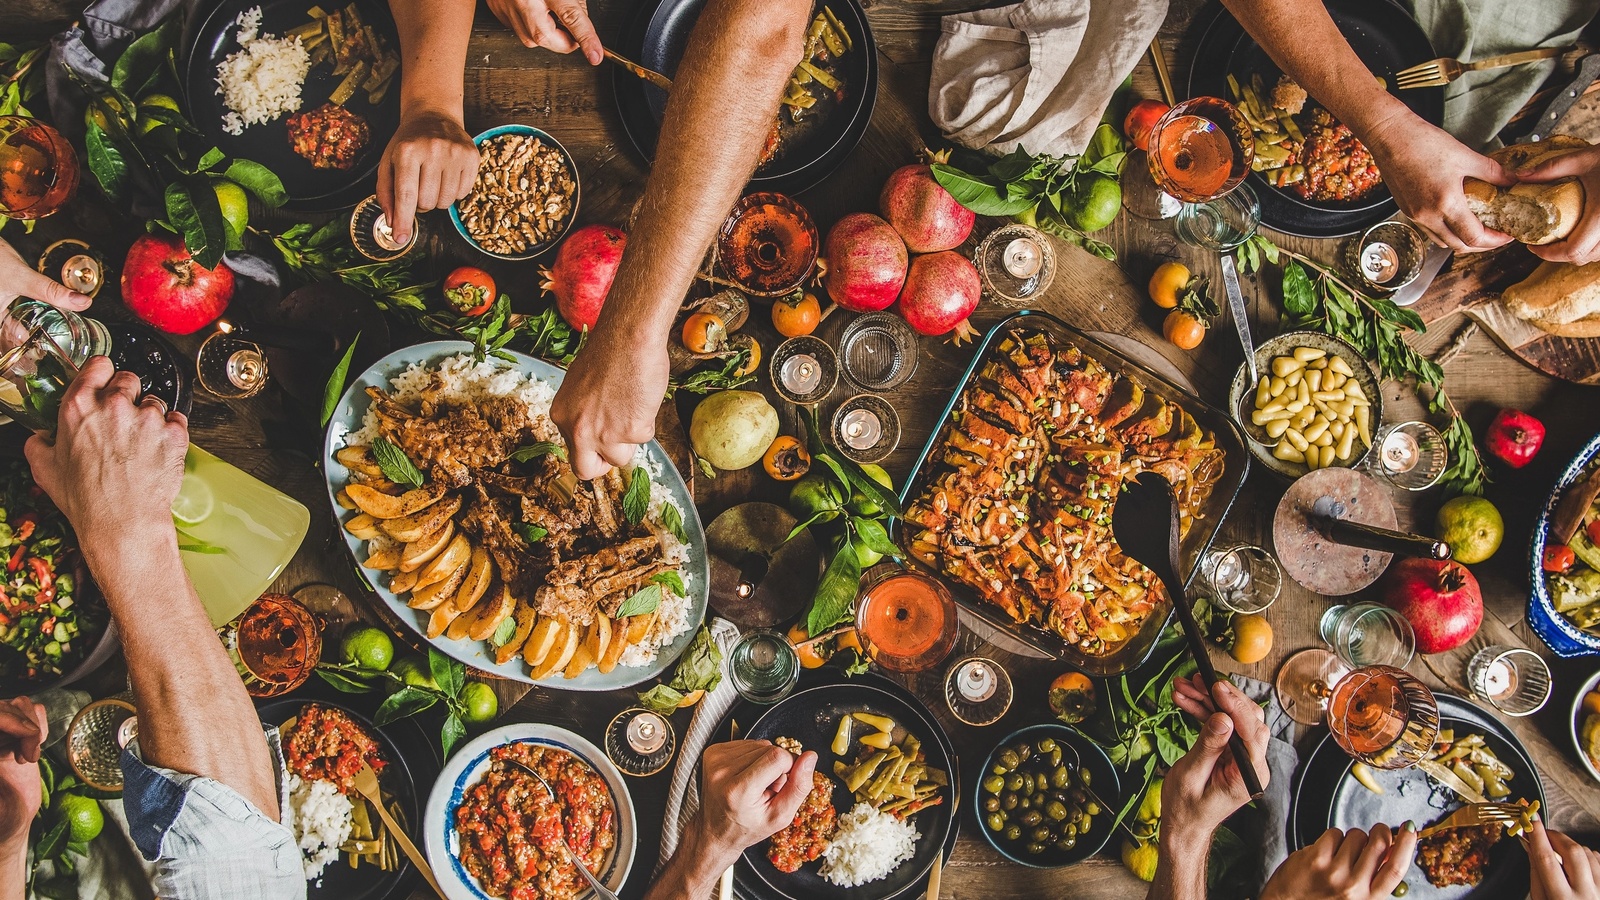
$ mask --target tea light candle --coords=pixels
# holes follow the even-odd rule
[[[1416,438],[1407,433],[1397,430],[1389,433],[1385,438],[1380,449],[1381,459],[1385,471],[1391,474],[1401,474],[1410,471],[1417,466],[1421,458],[1420,447]]]
[[[387,219],[385,214],[380,213],[373,222],[372,231],[373,240],[381,248],[388,251],[397,251],[405,249],[410,242],[400,242],[394,239],[393,229]],[[412,235],[414,239],[416,229],[413,222]]]
[[[100,263],[94,257],[87,254],[79,254],[71,257],[62,265],[61,282],[70,289],[92,297],[98,290],[102,283],[103,272]]]
[[[1375,284],[1382,284],[1391,280],[1397,274],[1399,259],[1397,251],[1388,243],[1377,241],[1363,247],[1360,252],[1359,263],[1363,276],[1369,281]]]
[[[793,356],[783,362],[780,372],[783,386],[793,393],[799,395],[807,395],[816,390],[820,384],[822,376],[821,366],[816,358],[810,354],[801,353]]]
[[[1474,686],[1490,699],[1499,698],[1511,693],[1514,689],[1515,673],[1505,659],[1495,658],[1478,676],[1478,683]]]
[[[630,748],[641,755],[650,756],[662,749],[667,742],[668,734],[665,720],[656,713],[647,711],[638,714],[627,723],[626,739]]]
[[[863,408],[848,410],[840,422],[839,428],[840,434],[847,445],[856,450],[867,450],[875,446],[882,437],[882,422],[873,411]]]
[[[998,686],[998,679],[992,667],[984,660],[974,659],[961,664],[956,673],[956,688],[961,697],[969,702],[978,703],[985,701],[993,696]]]
[[[258,387],[267,378],[267,364],[264,356],[258,348],[252,346],[236,350],[228,358],[226,364],[226,376],[230,383],[242,391],[251,391]]]
[[[1044,261],[1040,246],[1036,241],[1028,237],[1017,237],[1006,245],[1003,256],[1003,266],[1008,274],[1020,279],[1030,278],[1037,274],[1043,266]]]

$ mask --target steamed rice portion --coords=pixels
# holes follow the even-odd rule
[[[231,54],[218,65],[216,80],[225,105],[230,111],[223,116],[223,129],[229,134],[240,135],[246,126],[265,123],[286,114],[298,111],[302,104],[301,89],[310,65],[310,54],[297,37],[263,37],[258,35],[262,14],[259,5],[242,13],[234,20],[239,29],[237,39],[242,49]]]
[[[341,845],[348,840],[353,829],[353,805],[350,799],[339,792],[337,785],[329,781],[319,780],[304,781],[296,774],[289,775],[290,805],[294,833],[301,852],[305,878],[309,881],[319,881],[326,866],[339,858]]]
[[[413,364],[389,381],[396,400],[414,405],[437,371],[443,383],[442,398],[465,403],[496,397],[516,398],[526,404],[533,419],[555,431],[548,414],[556,392],[553,385],[491,360],[475,361],[469,353],[443,359],[436,367]],[[651,495],[644,523],[660,538],[664,559],[675,564],[689,594],[694,594],[693,578],[683,567],[688,558],[688,546],[662,525],[662,513],[670,504],[686,522],[691,514],[676,502],[664,480],[664,469],[644,445],[637,448],[631,465],[649,471]],[[659,650],[690,629],[690,600],[666,589],[660,604],[657,620],[643,642],[627,647],[618,661],[620,666],[635,667],[653,663]],[[376,413],[369,407],[363,418],[362,427],[345,438],[345,444],[368,445],[380,434]]]
[[[824,855],[820,874],[834,884],[844,887],[852,887],[878,880],[887,876],[901,864],[915,855],[916,844],[921,835],[913,825],[864,803],[857,803],[849,812],[839,817],[837,828]]]

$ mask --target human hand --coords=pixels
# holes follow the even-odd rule
[[[587,0],[487,0],[489,8],[500,21],[512,30],[526,47],[542,47],[564,55],[582,47],[583,54],[590,64],[597,65],[604,59],[602,44],[588,16]]]
[[[403,113],[400,125],[385,149],[379,165],[376,193],[395,240],[402,243],[410,240],[414,216],[417,212],[446,207],[470,193],[477,174],[479,159],[477,150],[458,117],[433,108]]]
[[[91,298],[81,293],[73,291],[29,266],[9,243],[0,239],[0,308],[7,306],[20,296],[41,301],[61,309],[72,310],[82,310],[89,307]]]
[[[1563,240],[1543,245],[1529,245],[1528,249],[1546,261],[1566,262],[1580,265],[1600,260],[1600,145],[1560,155],[1540,165],[1513,173],[1520,182],[1543,183],[1576,176],[1584,190],[1584,209],[1575,229]]]
[[[1251,798],[1228,744],[1232,733],[1239,732],[1263,787],[1271,778],[1265,757],[1269,738],[1262,709],[1224,678],[1219,680],[1209,694],[1200,675],[1188,679],[1174,679],[1173,698],[1177,706],[1203,723],[1198,741],[1171,768],[1162,784],[1163,842],[1201,841],[1199,847],[1209,846],[1210,835],[1224,820]]]
[[[550,415],[566,439],[570,464],[579,479],[587,480],[599,477],[612,467],[629,464],[637,446],[649,441],[654,435],[656,416],[669,383],[670,365],[664,340],[619,348],[591,333],[591,338],[574,359],[551,406]]]
[[[1401,882],[1414,857],[1418,836],[1416,828],[1409,821],[1396,833],[1384,824],[1375,825],[1369,834],[1354,828],[1347,832],[1334,828],[1328,829],[1314,843],[1291,854],[1272,876],[1264,888],[1261,900],[1303,900],[1308,897],[1323,900],[1386,900]]]
[[[1405,109],[1369,130],[1374,136],[1368,145],[1398,206],[1437,243],[1457,252],[1480,252],[1511,242],[1511,236],[1486,228],[1468,208],[1463,180],[1471,176],[1506,188],[1515,182],[1499,163],[1471,150],[1444,131]]]
[[[187,443],[187,419],[180,413],[167,411],[157,398],[135,404],[140,392],[139,378],[130,372],[116,371],[105,356],[90,358],[61,398],[55,436],[36,435],[29,439],[24,449],[36,481],[70,520],[86,556],[107,553],[132,541],[148,541],[152,535],[172,532],[171,505],[181,486]]]
[[[19,843],[24,852],[29,828],[40,806],[42,795],[38,762],[48,730],[45,708],[23,697],[18,697],[8,701],[0,701],[0,847],[12,849]]]
[[[731,863],[745,848],[768,837],[790,824],[812,787],[817,755],[809,751],[797,757],[767,741],[737,740],[708,746],[702,758],[702,806],[694,828],[705,841],[702,849],[717,858],[719,868]]]
[[[1530,861],[1530,900],[1600,900],[1600,853],[1582,846],[1560,832],[1548,831],[1536,815],[1524,841]]]

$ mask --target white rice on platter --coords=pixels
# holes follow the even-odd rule
[[[216,79],[219,93],[230,111],[223,116],[223,130],[230,134],[240,135],[246,126],[264,123],[299,109],[302,103],[301,89],[310,65],[310,54],[297,37],[258,37],[262,13],[258,5],[241,13],[235,21],[239,28],[237,39],[242,49],[231,54],[218,65]]]
[[[826,851],[820,873],[832,883],[844,887],[853,887],[884,878],[902,863],[913,856],[920,834],[914,826],[865,803],[857,803],[848,813],[839,817],[837,828]]]
[[[289,775],[290,805],[294,833],[301,852],[306,880],[320,882],[325,866],[339,858],[341,845],[349,838],[353,827],[353,806],[350,799],[339,792],[336,784],[322,780],[305,781],[293,773]]]
[[[412,405],[430,384],[434,373],[439,373],[444,387],[437,397],[462,403],[502,396],[518,399],[526,404],[533,419],[555,433],[555,425],[549,421],[549,411],[556,389],[549,383],[493,360],[475,361],[469,353],[443,359],[436,367],[413,364],[390,380],[394,399]],[[691,576],[682,564],[688,559],[688,546],[661,525],[663,512],[670,505],[687,521],[688,514],[674,499],[664,480],[662,465],[650,455],[646,447],[638,447],[631,466],[645,468],[650,474],[651,497],[644,522],[660,539],[666,561],[680,565],[678,571],[690,595],[695,591]],[[644,640],[627,648],[618,661],[621,666],[636,667],[653,663],[659,650],[689,629],[690,601],[667,590],[660,605],[657,620]],[[361,428],[347,436],[346,445],[368,445],[380,434],[376,412],[369,407],[364,415]]]

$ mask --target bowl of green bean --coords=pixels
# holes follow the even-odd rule
[[[1078,731],[1062,724],[1046,723],[1023,728],[1006,737],[990,751],[976,785],[974,808],[986,841],[1005,857],[1022,865],[1040,868],[1058,868],[1078,863],[1100,851],[1110,838],[1120,796],[1120,780],[1105,752]]]

